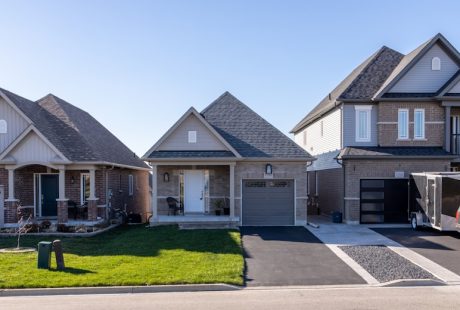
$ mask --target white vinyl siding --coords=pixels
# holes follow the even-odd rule
[[[158,150],[163,151],[181,151],[188,150],[186,151],[206,150],[213,151],[228,150],[226,146],[205,126],[193,115],[191,115],[183,121],[159,147]],[[191,131],[195,131],[196,138],[196,142],[189,143],[189,136]]]
[[[409,139],[409,110],[407,109],[399,109],[398,112],[398,139],[400,140],[404,140]]]
[[[0,97],[0,119],[5,121],[5,132],[0,133],[0,152],[4,151],[22,132],[26,129],[28,125],[25,119],[4,100],[4,99]]]
[[[336,109],[310,125],[299,132],[295,133],[294,139],[297,144],[313,155],[320,154],[331,151],[337,150],[341,148],[341,109]],[[322,135],[321,132],[321,126],[322,128]]]
[[[415,109],[414,112],[414,139],[425,139],[425,110],[423,109]]]
[[[47,163],[53,161],[61,157],[52,149],[34,132],[29,132],[27,136],[23,138],[21,142],[17,145],[10,151],[9,156],[15,158],[17,164],[29,163],[34,162],[42,162]]]
[[[372,106],[355,106],[356,123],[355,128],[356,126],[355,141],[358,142],[371,142],[371,114]]]
[[[389,92],[416,93],[436,93],[457,71],[459,67],[445,51],[437,43],[391,88]],[[434,57],[439,57],[441,66],[440,70],[432,70],[433,60]]]

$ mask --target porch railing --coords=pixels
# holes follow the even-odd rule
[[[455,155],[460,155],[460,134],[451,134],[451,153]]]

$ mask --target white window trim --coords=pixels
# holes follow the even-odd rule
[[[80,200],[81,204],[83,204],[85,203],[87,198],[85,196],[85,191],[84,184],[85,186],[84,179],[85,177],[90,178],[90,174],[88,173],[81,173],[80,178],[80,191],[81,195],[80,196]]]
[[[398,109],[398,117],[397,126],[398,136],[398,140],[409,140],[409,109]],[[401,136],[400,127],[400,112],[406,112],[406,118],[407,116],[406,123],[406,136]]]
[[[188,143],[197,143],[197,131],[188,131]]]
[[[433,71],[440,71],[441,69],[441,59],[439,57],[435,56],[436,57],[433,57],[431,62],[432,70]]]
[[[5,134],[9,131],[7,129],[7,124],[6,120],[2,119],[0,119],[0,134]]]
[[[370,142],[371,140],[371,115],[372,105],[356,105],[354,106],[355,110],[355,141],[358,142]],[[360,112],[363,111],[367,112],[368,117],[367,118],[367,130],[366,137],[364,138],[360,138],[359,135],[359,112]]]
[[[128,176],[128,192],[129,196],[133,196],[134,192],[134,181],[133,176],[134,175],[130,174]]]
[[[419,109],[414,109],[414,140],[425,140],[426,133],[424,132],[426,131],[425,127],[426,122],[425,121],[425,109],[423,109],[417,108]],[[416,118],[415,116],[417,112],[422,112],[422,135],[420,136],[416,136]]]

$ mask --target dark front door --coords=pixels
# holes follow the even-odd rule
[[[360,223],[403,223],[408,221],[408,179],[363,179],[361,182],[361,187],[360,202],[361,208]]]
[[[57,203],[56,199],[58,198],[59,192],[59,182],[58,175],[41,175],[41,216],[57,216]]]

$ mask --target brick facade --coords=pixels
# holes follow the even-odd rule
[[[425,102],[403,102],[399,103],[393,102],[379,102],[378,111],[378,144],[383,147],[398,146],[444,146],[445,140],[444,122],[445,120],[445,110],[439,103]],[[425,109],[425,140],[414,140],[414,109],[418,108]],[[409,140],[398,140],[398,109],[409,109]]]
[[[98,200],[94,202],[96,206],[91,213],[89,211],[87,215],[94,219],[106,217],[106,208],[97,207],[97,206],[106,205],[109,201],[114,208],[122,208],[126,205],[126,209],[128,213],[132,212],[141,214],[144,221],[146,221],[150,211],[150,199],[148,179],[149,175],[148,171],[143,171],[117,168],[109,169],[104,167],[96,171],[96,196]],[[22,206],[34,206],[34,174],[39,173],[58,173],[58,171],[39,165],[32,165],[15,170],[15,198],[20,201]],[[82,204],[81,197],[81,174],[90,172],[87,170],[67,170],[65,173],[65,194],[67,199],[72,200],[78,204]],[[4,207],[5,223],[17,223],[16,202],[5,202]],[[63,223],[68,222],[69,216],[69,211],[67,205],[67,201],[57,201],[58,217],[58,222]],[[8,200],[8,171],[0,167],[0,184],[4,189],[4,199]],[[128,184],[129,174],[133,174],[133,195],[129,195]],[[110,200],[107,199],[106,190],[112,190],[113,195]]]
[[[346,222],[359,222],[360,214],[360,180],[367,178],[395,178],[395,171],[404,171],[405,177],[409,177],[410,173],[432,171],[450,171],[450,161],[447,159],[426,159],[424,160],[410,159],[404,160],[344,160],[343,164],[345,169],[346,180],[344,197],[345,215]]]
[[[230,178],[230,169],[228,165],[220,166],[158,166],[157,177],[158,215],[168,215],[168,207],[166,201],[166,197],[171,196],[179,200],[179,184],[180,172],[183,170],[195,169],[200,170],[209,170],[209,193],[210,197],[209,206],[209,213],[214,214],[215,207],[212,202],[217,199],[229,198],[230,194],[229,182]],[[304,224],[306,220],[306,202],[307,174],[305,171],[305,163],[279,163],[273,162],[273,179],[294,179],[296,186],[296,218],[298,222]],[[242,202],[241,191],[242,180],[247,179],[264,179],[264,174],[266,162],[248,162],[246,163],[237,163],[235,167],[235,216],[240,217],[241,215]],[[169,182],[164,182],[164,173],[169,173]]]

